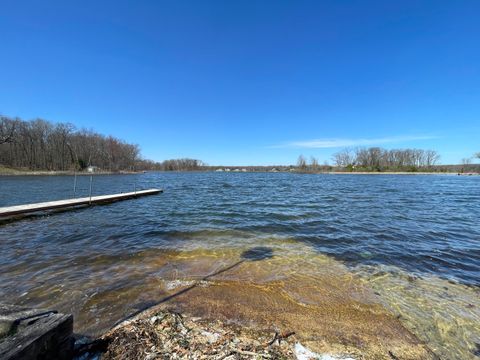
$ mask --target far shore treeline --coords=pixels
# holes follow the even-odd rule
[[[160,163],[142,158],[139,145],[131,144],[112,136],[106,136],[91,130],[83,129],[78,129],[71,123],[54,123],[40,119],[25,121],[18,118],[11,118],[0,115],[0,167],[33,171],[81,171],[91,167],[100,172],[117,172],[151,170],[163,170],[167,171],[184,170],[198,170],[204,165],[200,160],[182,159],[168,160]]]
[[[350,170],[357,169],[361,169],[365,171],[383,171],[387,170],[394,171],[414,171],[420,169],[430,170],[438,163],[440,156],[435,150],[411,149],[393,149],[389,150],[377,147],[366,148],[345,149],[334,154],[333,158],[337,166]]]
[[[322,166],[314,156],[308,161],[302,154],[295,165],[261,166],[239,166],[233,167],[209,166],[197,159],[175,159],[158,162],[142,158],[139,146],[111,136],[106,136],[91,130],[78,129],[71,123],[54,123],[40,119],[27,121],[0,115],[0,168],[6,168],[30,171],[82,171],[93,167],[96,171],[109,172],[142,171],[146,170],[167,171],[274,171],[321,172],[332,171],[355,172],[390,172],[394,171],[411,172],[427,171],[432,172],[480,172],[480,165],[472,164],[470,159],[464,159],[461,165],[438,165],[439,155],[435,150],[407,149],[386,150],[378,147],[345,149],[334,154],[333,159],[334,167],[325,162]],[[480,153],[474,156],[480,158]]]
[[[31,170],[63,171],[84,169],[90,166],[95,166],[109,171],[134,170],[137,163],[140,159],[140,150],[138,145],[130,144],[111,136],[105,136],[90,130],[82,129],[77,129],[71,123],[53,123],[40,119],[26,121],[16,118],[0,117],[0,164],[6,167],[19,168]]]

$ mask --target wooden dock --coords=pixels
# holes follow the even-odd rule
[[[164,191],[161,189],[149,189],[126,193],[77,198],[31,204],[20,205],[5,207],[0,207],[0,218],[31,213],[35,212],[51,210],[96,204],[107,203],[123,200],[149,195],[157,194]]]
[[[30,309],[12,305],[0,304],[0,359],[5,360],[36,359],[48,359],[69,360],[73,358],[74,345],[73,328],[73,316],[66,314],[60,314],[55,311],[36,309]]]

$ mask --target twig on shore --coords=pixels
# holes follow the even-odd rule
[[[280,343],[280,341],[286,339],[291,336],[295,334],[295,332],[291,331],[293,332],[285,332],[280,334],[277,332],[275,332],[275,334],[272,340],[266,344],[266,346],[270,346],[272,345],[278,340],[279,345]]]
[[[259,357],[267,358],[271,358],[271,355],[267,354],[257,353],[255,352],[242,350],[231,347],[231,350],[236,353],[243,355]]]

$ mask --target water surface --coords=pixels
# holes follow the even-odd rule
[[[98,333],[116,321],[165,297],[176,287],[186,286],[218,271],[221,279],[247,283],[267,283],[300,277],[307,283],[319,277],[335,277],[339,270],[366,284],[373,294],[365,296],[356,289],[345,286],[350,296],[367,303],[372,295],[436,352],[447,357],[474,358],[480,342],[480,300],[480,177],[376,175],[312,175],[275,173],[150,173],[137,175],[94,176],[92,193],[96,195],[156,187],[165,188],[164,194],[101,206],[30,217],[0,224],[0,301],[33,306],[47,306],[74,313],[76,317],[76,331],[88,334]],[[73,195],[73,177],[66,176],[0,177],[0,206],[68,198]],[[259,247],[270,249],[273,259],[282,259],[278,268],[266,266],[270,260],[253,261],[239,270],[222,271],[242,260],[241,254]],[[301,303],[320,301],[310,299],[313,290],[290,289],[285,284],[290,297]],[[88,194],[89,177],[78,177],[77,197]]]

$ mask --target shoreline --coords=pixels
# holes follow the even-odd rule
[[[137,354],[152,353],[152,357],[167,353],[176,353],[179,359],[188,359],[195,355],[215,356],[217,351],[231,359],[275,358],[292,359],[389,359],[393,358],[417,360],[437,359],[431,349],[411,331],[402,324],[399,318],[385,307],[373,293],[342,264],[328,257],[316,253],[301,244],[286,257],[281,243],[270,241],[262,246],[225,250],[220,253],[203,249],[165,253],[160,256],[153,252],[143,258],[142,263],[146,270],[164,268],[161,278],[150,279],[142,291],[141,302],[148,305],[111,325],[87,331],[94,342],[107,344],[105,359],[120,359],[124,349],[128,348],[133,359]],[[91,300],[96,309],[105,308],[111,296],[107,294]],[[83,313],[78,318],[79,330],[87,324]],[[300,357],[297,351],[300,346],[313,356]],[[268,344],[280,336],[282,346]],[[97,312],[93,318],[102,317]],[[132,302],[124,299],[126,305]]]
[[[37,171],[27,171],[12,169],[8,169],[0,168],[0,176],[76,176],[85,176],[108,175],[129,175],[142,174],[144,171],[122,171],[116,172],[110,171],[92,172],[94,173],[85,172],[63,171],[45,171],[41,170]]]
[[[251,324],[242,324],[210,317],[197,317],[188,312],[179,312],[171,306],[160,306],[145,311],[115,326],[98,338],[88,342],[80,341],[76,356],[95,355],[107,360],[115,360],[124,359],[126,354],[129,358],[139,358],[145,356],[155,358],[174,354],[179,359],[191,359],[192,357],[226,359],[285,359],[300,360],[313,359],[352,360],[397,359],[402,358],[414,360],[419,359],[437,359],[436,355],[413,335],[408,341],[391,339],[379,349],[371,349],[366,343],[353,347],[346,344],[333,344],[315,339],[321,346],[312,346],[312,339],[306,339],[292,330],[284,330],[275,323],[268,327]]]
[[[479,173],[467,173],[447,172],[330,172],[322,174],[343,175],[441,175],[462,176],[479,176]]]
[[[446,280],[415,277],[403,271],[398,278],[388,277],[386,267],[368,275],[370,270],[352,273],[339,263],[325,256],[312,255],[321,263],[301,262],[303,266],[312,266],[306,277],[298,273],[286,275],[284,259],[273,257],[259,258],[229,266],[203,278],[199,276],[164,280],[169,285],[163,299],[131,315],[89,339],[86,345],[98,343],[103,345],[102,358],[110,360],[122,359],[126,347],[133,359],[139,354],[151,354],[152,358],[163,354],[176,353],[179,359],[190,359],[193,355],[214,356],[221,354],[220,358],[237,359],[269,358],[290,359],[372,360],[385,359],[433,360],[458,356],[462,358],[476,351],[463,336],[467,333],[442,334],[441,330],[448,325],[448,318],[433,324],[421,304],[412,300],[426,290],[447,302],[430,310],[435,313],[444,313],[446,308],[455,306],[449,298],[462,298],[467,304],[475,304],[475,292],[465,294],[463,285],[447,284]],[[166,261],[182,262],[206,272],[212,255],[187,253],[182,256],[174,255]],[[412,294],[399,303],[387,301],[390,291],[399,287]],[[322,264],[322,275],[311,277],[311,270]],[[253,281],[244,281],[249,276],[262,272],[262,277]],[[272,280],[271,274],[282,273],[282,279]],[[423,313],[423,321],[413,313]],[[475,323],[464,323],[471,330]],[[457,348],[461,345],[463,350],[461,354]],[[472,305],[468,309],[476,311]]]
[[[204,173],[219,172],[214,170],[195,170],[163,171],[159,170],[139,171],[105,171],[91,172],[57,171],[49,171],[41,170],[35,171],[4,168],[0,168],[0,176],[75,176],[73,175],[82,176],[111,175],[135,175],[147,173]],[[244,172],[228,171],[223,171],[220,173],[267,173],[317,175],[437,175],[460,176],[480,176],[480,173],[438,172],[393,172],[388,171],[382,172],[368,172],[364,171],[360,172],[329,171],[323,172],[293,171],[265,171],[248,171]]]

